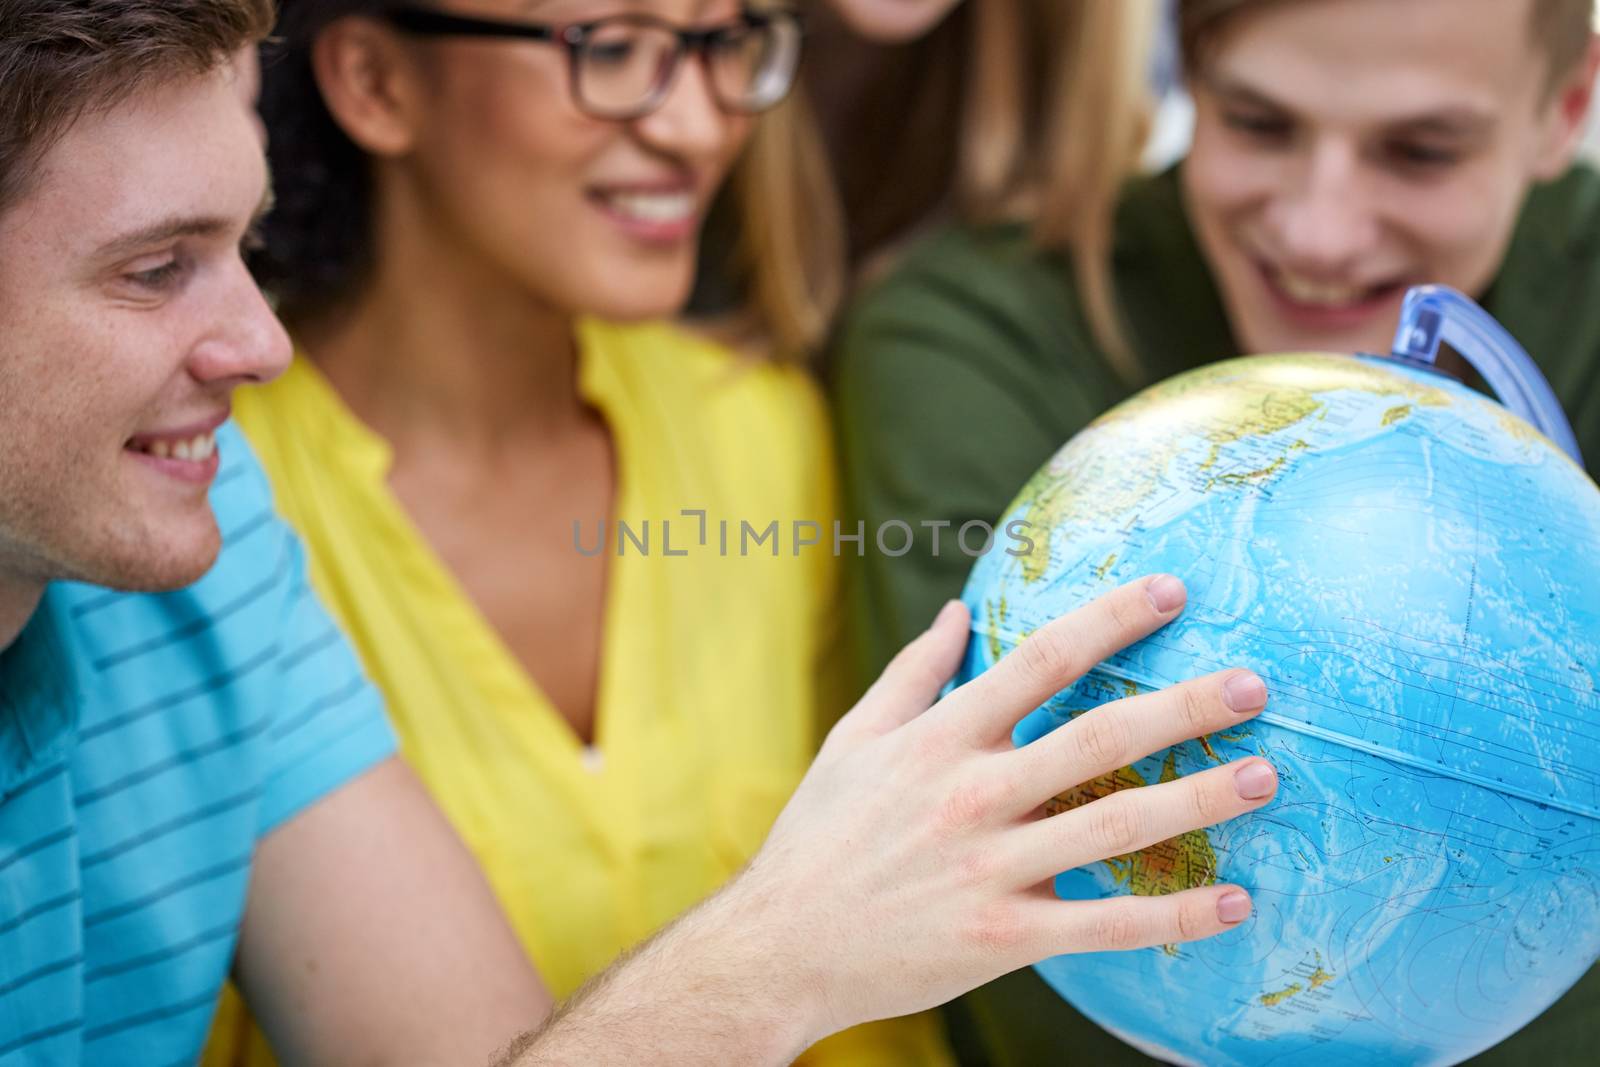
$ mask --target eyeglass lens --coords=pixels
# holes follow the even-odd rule
[[[595,25],[575,53],[576,90],[584,107],[598,114],[621,117],[639,114],[658,103],[670,87],[684,48],[676,32],[658,24],[620,19]],[[709,41],[704,54],[710,83],[720,105],[733,111],[755,112],[774,105],[786,94],[792,83],[800,52],[800,33],[794,21],[782,18],[730,26]]]

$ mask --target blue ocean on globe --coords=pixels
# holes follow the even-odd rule
[[[1047,959],[1037,969],[1054,989],[1098,1024],[1150,1055],[1177,1064],[1454,1064],[1504,1039],[1546,1009],[1600,957],[1600,490],[1568,456],[1505,408],[1445,376],[1371,356],[1256,356],[1211,365],[1145,390],[1077,435],[1033,477],[1001,522],[1023,521],[1032,545],[1000,542],[978,561],[965,592],[975,629],[958,682],[985,670],[1042,624],[1135,577],[1164,570],[1184,578],[1189,606],[1173,624],[1107,662],[1021,723],[1015,741],[1023,745],[1098,704],[1236,665],[1257,670],[1272,692],[1267,712],[1238,729],[1182,745],[1062,794],[1054,810],[1258,753],[1278,767],[1281,790],[1265,809],[1221,826],[1058,876],[1055,889],[1064,899],[1159,893],[1226,880],[1250,889],[1256,912],[1225,935],[1197,943]]]

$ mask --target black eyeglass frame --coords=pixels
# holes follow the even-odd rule
[[[799,11],[780,7],[767,11],[742,10],[738,20],[700,29],[689,29],[646,13],[625,13],[577,24],[529,23],[453,13],[415,5],[404,5],[382,11],[385,20],[404,32],[420,36],[454,36],[506,40],[537,41],[561,45],[566,50],[570,92],[575,103],[586,113],[601,119],[620,121],[641,118],[660,107],[668,96],[685,57],[697,56],[709,71],[709,49],[735,29],[762,28],[782,22],[792,25],[796,34],[803,39],[805,27]],[[633,109],[615,112],[595,108],[586,100],[580,85],[580,65],[584,50],[597,29],[621,23],[655,27],[671,33],[678,41],[672,60],[662,65],[662,71],[646,99]],[[792,72],[785,92],[753,108],[725,99],[713,76],[709,80],[720,108],[735,114],[756,114],[780,103],[792,88],[796,77]]]

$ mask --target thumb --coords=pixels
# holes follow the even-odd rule
[[[965,652],[970,629],[970,613],[960,600],[951,600],[944,605],[930,627],[899,652],[841,724],[851,722],[849,729],[871,736],[881,736],[918,717],[936,701],[941,690],[957,669]]]

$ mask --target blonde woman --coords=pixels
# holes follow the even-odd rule
[[[1144,51],[1156,11],[1154,3],[1105,0],[813,0],[805,8],[809,43],[795,99],[758,128],[711,222],[693,318],[747,344],[777,342],[784,351],[813,351],[826,340],[841,298],[850,288],[883,272],[916,236],[952,219],[977,223],[1027,217],[1044,245],[1065,249],[1086,281],[1086,310],[1113,350],[1123,349],[1108,290],[1109,207],[1137,158],[1148,116]]]
[[[813,755],[818,708],[834,703],[835,556],[808,543],[835,518],[830,441],[816,389],[800,368],[735,352],[672,324],[695,274],[701,217],[756,131],[739,179],[804,204],[783,106],[801,42],[789,13],[727,0],[473,0],[425,6],[367,0],[283,3],[284,52],[265,63],[262,99],[279,199],[255,264],[302,350],[284,378],[239,400],[237,413],[310,553],[313,580],[386,696],[406,756],[482,864],[528,954],[558,998],[720,885],[753,853]],[[800,295],[825,290],[826,236],[783,213],[749,241],[755,290],[774,336],[806,319]],[[925,1016],[862,1027],[813,1047],[806,1064],[936,1064],[948,1061],[936,1020]],[[225,1015],[211,1053],[215,1063],[265,1060],[259,1040]]]

